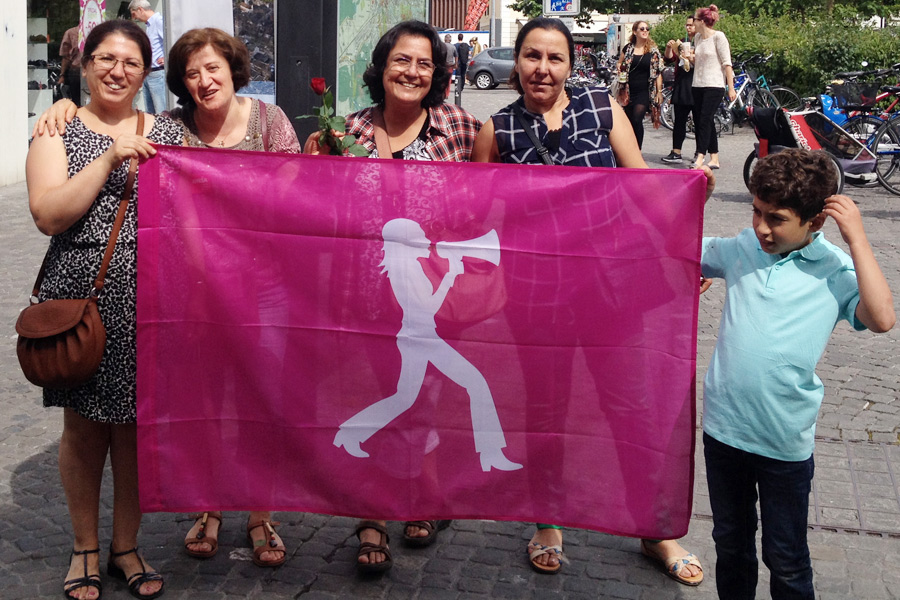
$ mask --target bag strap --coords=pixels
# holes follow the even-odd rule
[[[131,197],[136,176],[138,159],[132,158],[129,164],[129,168],[123,195],[120,201],[116,217],[99,272],[94,282],[91,297],[97,298],[103,286],[107,270],[112,257],[118,235],[125,218],[127,207]],[[40,287],[45,275],[47,261],[49,257],[49,247],[41,266],[32,294],[35,299],[38,295]],[[136,131],[136,135],[142,135],[144,127],[144,113],[138,109],[137,113],[138,121]]]
[[[261,130],[261,135],[265,152],[269,152],[269,140],[267,124],[267,115],[266,106],[263,101],[259,100],[258,102],[259,106],[259,114]]]
[[[538,155],[543,163],[546,165],[553,165],[555,164],[553,160],[550,156],[550,152],[537,138],[531,127],[527,126],[524,121],[524,115],[521,106],[514,104],[513,107],[513,112],[517,122],[525,131],[536,150]]]
[[[372,110],[372,123],[374,131],[374,137],[379,159],[392,159],[393,155],[387,133],[382,111],[377,105]]]

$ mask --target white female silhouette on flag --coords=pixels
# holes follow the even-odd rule
[[[469,398],[475,448],[479,454],[482,470],[488,473],[492,468],[505,471],[521,469],[523,465],[509,461],[502,451],[506,442],[488,383],[480,371],[437,334],[435,317],[457,278],[464,273],[463,257],[477,258],[499,265],[500,257],[499,240],[495,229],[477,239],[461,242],[437,242],[437,255],[449,261],[449,268],[436,290],[417,259],[429,257],[431,242],[417,222],[399,217],[387,222],[382,229],[384,259],[380,265],[390,281],[392,291],[402,310],[402,324],[397,336],[397,346],[401,356],[401,366],[396,393],[372,404],[343,423],[334,439],[334,445],[345,449],[350,455],[361,458],[370,456],[359,446],[413,405],[421,390],[429,363],[466,390]]]

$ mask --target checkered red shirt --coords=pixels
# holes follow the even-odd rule
[[[445,103],[429,109],[429,126],[425,139],[425,147],[432,159],[436,161],[469,162],[476,135],[483,124],[476,118],[456,105]],[[359,144],[363,145],[370,153],[375,149],[374,128],[372,121],[372,106],[347,116],[346,133],[357,136]]]

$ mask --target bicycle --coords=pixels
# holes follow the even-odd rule
[[[874,139],[872,143],[872,150],[876,159],[876,174],[878,182],[890,193],[900,196],[900,112],[894,112],[882,124],[879,129],[874,135]],[[880,89],[895,97],[892,106],[900,102],[900,86],[887,86]]]
[[[831,121],[845,130],[870,151],[874,152],[876,139],[886,121],[900,117],[896,110],[900,102],[900,96],[896,92],[897,87],[887,86],[876,90],[876,84],[858,80],[864,77],[873,77],[880,80],[893,73],[900,73],[900,62],[889,69],[840,73],[836,74],[834,80],[820,97],[820,109]],[[848,183],[858,186],[874,185],[880,183],[876,170],[873,174],[854,177],[848,177]],[[888,103],[887,108],[879,108],[879,104]]]
[[[765,75],[761,73],[754,76],[753,72],[746,68],[746,64],[754,64],[761,65],[766,64],[772,57],[772,53],[767,56],[754,55],[737,63],[742,72],[739,74],[746,74],[754,78],[756,86],[760,89],[766,90],[772,94],[779,106],[790,111],[798,111],[803,105],[803,101],[797,92],[787,86],[775,85],[771,85]],[[738,75],[736,75],[735,87],[738,87],[737,79]]]

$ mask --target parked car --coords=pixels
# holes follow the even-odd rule
[[[494,47],[485,49],[474,57],[469,63],[466,73],[466,77],[469,82],[482,90],[494,88],[501,83],[506,83],[514,66],[514,47]]]

